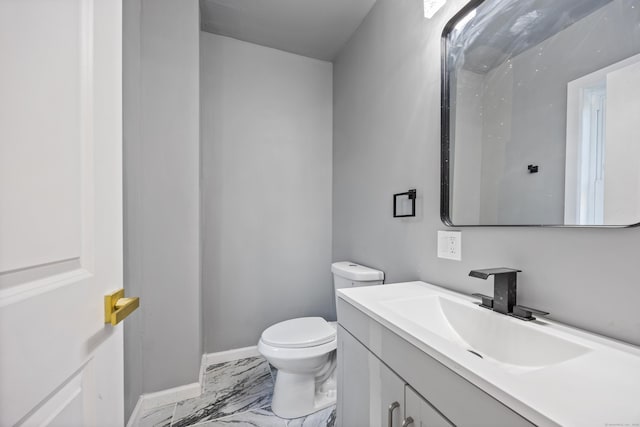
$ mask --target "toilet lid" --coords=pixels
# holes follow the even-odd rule
[[[278,347],[289,348],[301,348],[315,346],[327,343],[333,340],[336,334],[336,330],[327,321],[320,317],[307,317],[288,320],[276,324],[266,329],[262,334],[261,340],[266,344]]]

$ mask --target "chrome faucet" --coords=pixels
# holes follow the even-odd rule
[[[509,315],[526,321],[535,320],[532,314],[543,315],[548,315],[549,313],[516,304],[517,285],[517,273],[522,270],[507,268],[493,268],[491,269],[474,270],[470,271],[469,276],[484,279],[494,275],[494,296],[492,297],[476,293],[472,295],[480,297],[482,302],[479,305],[484,308],[490,309],[499,313]]]

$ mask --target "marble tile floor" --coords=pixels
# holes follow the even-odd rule
[[[333,427],[335,422],[335,405],[305,417],[289,420],[280,418],[272,413],[270,407],[276,370],[271,368],[268,362],[263,357],[251,357],[234,361],[211,365],[206,368],[204,378],[203,391],[201,396],[151,410],[141,414],[133,425],[137,427],[182,427],[191,426],[204,427],[233,426],[242,427],[246,426],[265,427]]]

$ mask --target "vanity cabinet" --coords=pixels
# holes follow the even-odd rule
[[[407,417],[412,417],[414,422],[411,426],[437,427],[464,426],[508,427],[533,426],[535,425],[433,358],[358,309],[339,298],[338,303],[338,399],[337,427],[400,427]],[[395,402],[399,404],[393,408],[389,421],[390,406]]]
[[[347,427],[398,427],[402,426],[421,427],[452,427],[453,425],[430,404],[352,336],[342,328],[338,326],[338,353],[339,385],[337,425]]]

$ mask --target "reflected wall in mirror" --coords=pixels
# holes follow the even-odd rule
[[[443,35],[442,189],[441,206],[442,220],[449,225],[627,226],[640,224],[640,0],[484,0],[470,3],[448,23]]]

